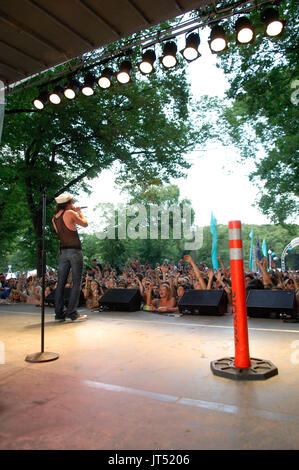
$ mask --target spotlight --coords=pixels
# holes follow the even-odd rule
[[[80,87],[78,82],[74,80],[71,80],[67,85],[63,92],[65,97],[70,100],[75,98],[79,91]]]
[[[186,38],[186,44],[185,48],[181,51],[180,51],[184,58],[189,62],[196,60],[200,55],[199,51],[198,53],[198,49],[200,42],[200,38],[198,33],[190,33]]]
[[[225,33],[224,28],[218,25],[214,27],[213,27],[210,34],[209,45],[210,48],[213,53],[215,53],[219,52],[223,50],[227,47],[227,42]]]
[[[249,19],[246,17],[242,17],[237,20],[235,24],[236,34],[236,39],[237,43],[242,44],[247,44],[253,41],[254,37],[254,30]]]
[[[99,79],[98,80],[98,84],[100,88],[105,89],[109,88],[112,84],[113,71],[111,68],[107,68],[105,69],[104,69]]]
[[[120,66],[119,70],[116,76],[117,80],[120,84],[125,84],[131,81],[131,75],[132,65],[130,61],[126,60],[121,63]]]
[[[44,108],[48,100],[48,93],[45,91],[44,91],[40,93],[38,97],[33,100],[32,103],[36,109],[41,110]]]
[[[265,25],[266,29],[265,34],[271,37],[277,36],[281,34],[284,28],[284,21],[280,20],[279,17],[278,11],[273,8],[267,8],[262,12],[261,17],[261,18]]]
[[[92,96],[94,93],[94,89],[95,79],[93,75],[89,73],[88,73],[85,78],[85,80],[83,85],[81,89],[82,93],[86,96]]]
[[[152,73],[154,71],[154,67],[153,65],[156,59],[156,55],[154,50],[149,49],[143,54],[142,59],[142,60],[138,65],[138,67],[141,73],[145,75]]]
[[[164,67],[168,69],[171,68],[175,67],[177,64],[177,59],[176,57],[177,47],[175,43],[176,42],[170,41],[164,45],[163,50],[163,56],[161,60],[162,63]]]
[[[49,95],[49,100],[51,103],[56,105],[61,103],[63,96],[63,88],[59,85],[57,86],[56,86],[54,90]]]

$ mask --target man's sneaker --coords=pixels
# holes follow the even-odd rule
[[[62,322],[66,320],[64,319],[66,319],[64,315],[55,315],[55,321],[57,321]]]
[[[87,320],[88,318],[88,316],[86,315],[81,315],[77,313],[72,313],[74,314],[68,315],[68,319],[69,317],[73,322],[77,322]]]

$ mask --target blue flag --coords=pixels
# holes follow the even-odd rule
[[[212,212],[211,215],[210,231],[212,235],[212,249],[211,253],[212,265],[214,270],[218,270],[219,268],[218,260],[217,247],[217,231],[216,224],[217,226],[217,221]]]
[[[250,258],[249,265],[249,266],[252,271],[253,269],[253,231],[252,229],[249,235],[249,236],[251,239]]]
[[[263,256],[267,258],[268,256],[268,252],[267,247],[266,240],[264,237],[262,245],[262,250]]]
[[[257,240],[256,238],[257,246],[257,257],[260,262],[262,258],[262,257],[260,249],[259,241],[259,237],[257,234]]]
[[[257,257],[260,262],[262,260],[262,256],[259,243],[259,238],[258,234],[256,239],[257,245]],[[260,267],[258,271],[261,273]]]

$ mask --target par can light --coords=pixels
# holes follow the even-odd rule
[[[247,17],[242,17],[237,20],[235,24],[236,34],[236,42],[239,44],[245,44],[252,43],[254,38],[254,30],[250,21]]]
[[[284,28],[284,21],[279,19],[279,15],[278,11],[273,8],[267,8],[262,12],[261,16],[261,20],[264,22],[265,26],[265,31],[266,35],[272,37],[279,36],[282,32]]]
[[[111,87],[112,83],[113,71],[111,68],[108,68],[104,69],[99,79],[98,78],[98,83],[99,87],[103,89],[107,89]]]
[[[40,110],[44,109],[45,106],[48,100],[48,92],[46,91],[44,91],[40,93],[38,97],[33,100],[32,103],[36,109]]]
[[[54,90],[49,94],[49,98],[48,98],[51,103],[56,105],[60,104],[64,95],[63,94],[63,88],[59,85],[57,86],[56,86]]]
[[[214,53],[220,52],[227,48],[227,44],[226,35],[224,30],[222,26],[218,25],[213,27],[210,34],[209,44],[210,50]]]
[[[84,83],[81,89],[81,92],[86,96],[91,96],[93,95],[95,91],[94,92],[95,79],[93,75],[89,73],[89,74],[86,75]]]
[[[174,41],[169,41],[164,45],[163,50],[163,55],[161,61],[164,67],[167,69],[175,67],[177,64],[177,60],[176,56],[177,50],[177,46]]]
[[[200,42],[200,38],[198,33],[190,33],[186,38],[186,44],[185,48],[181,51],[180,51],[184,58],[189,62],[190,62],[197,59],[200,55],[199,51],[198,53],[198,49]]]
[[[154,72],[154,67],[153,65],[156,59],[156,55],[154,50],[150,49],[149,49],[143,54],[142,59],[142,60],[138,65],[138,67],[141,73],[145,75],[149,74]]]
[[[64,96],[68,99],[73,99],[78,95],[80,88],[79,83],[74,80],[73,80],[69,82],[64,90]]]
[[[131,80],[131,75],[132,65],[130,61],[126,60],[120,64],[120,66],[119,70],[116,76],[117,81],[121,84],[126,84],[130,82]]]

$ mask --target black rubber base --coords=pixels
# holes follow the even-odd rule
[[[36,353],[26,356],[25,361],[33,363],[48,362],[53,361],[59,358],[59,355],[55,353],[49,352],[38,352],[40,353]]]
[[[236,380],[264,380],[274,376],[278,374],[278,369],[269,361],[261,359],[250,358],[251,366],[250,368],[241,368],[235,367],[234,362],[234,357],[230,357],[228,358],[224,358],[211,362],[210,366],[213,374],[221,377],[228,378]]]

